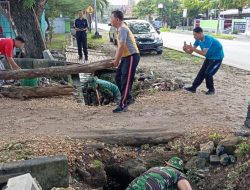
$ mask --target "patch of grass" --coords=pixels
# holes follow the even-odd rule
[[[50,50],[51,49],[62,51],[66,48],[66,44],[67,45],[69,41],[68,40],[67,34],[53,34],[53,36],[51,42],[47,42],[47,46]]]
[[[236,38],[235,36],[227,34],[218,34],[220,35],[214,34],[209,34],[212,36],[219,39],[223,39],[232,40]]]
[[[227,176],[227,182],[225,184],[225,190],[232,190],[236,189],[237,185],[237,181],[238,181],[242,180],[240,179],[246,177],[246,174],[249,173],[250,169],[250,160],[246,161],[246,162],[242,164],[240,163],[236,166],[234,170],[230,172],[229,173]]]
[[[178,62],[184,64],[192,62],[193,63],[200,63],[204,60],[202,58],[187,54],[186,53],[175,50],[170,49],[166,48],[165,48],[163,52],[163,57],[167,60]]]
[[[242,157],[250,153],[250,144],[249,144],[245,142],[242,143],[238,145],[237,154],[241,157]]]
[[[88,48],[93,49],[97,49],[102,46],[107,42],[108,42],[108,40],[105,36],[107,35],[103,35],[102,38],[100,38],[94,39],[94,34],[90,33],[90,35],[89,33],[87,38],[88,42]]]
[[[217,133],[212,133],[214,134],[210,134],[209,137],[210,140],[219,140],[223,138],[222,135],[221,135]]]
[[[160,28],[160,32],[170,32],[171,30],[171,29],[167,27],[162,27],[164,28]]]
[[[92,167],[97,169],[103,167],[103,163],[101,161],[97,160],[93,160],[91,163],[91,165]]]
[[[191,169],[187,171],[186,175],[189,180],[193,183],[196,184],[200,182],[201,178],[197,176],[197,169],[195,168],[193,169]]]
[[[183,153],[186,155],[194,156],[197,155],[197,149],[193,146],[185,146],[183,149]]]

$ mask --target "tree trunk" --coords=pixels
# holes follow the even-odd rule
[[[52,87],[0,87],[0,94],[4,96],[5,97],[21,99],[34,98],[39,98],[56,96],[69,95],[73,95],[74,89],[73,87],[69,86],[56,86]]]
[[[15,70],[7,71],[0,71],[0,79],[6,80],[17,79],[31,78],[38,77],[45,77],[60,76],[72,74],[85,73],[92,73],[98,70],[108,68],[113,66],[112,61],[114,59],[110,59],[106,60],[90,63],[89,64],[77,65],[59,66],[46,68],[32,69]]]
[[[32,8],[24,8],[23,3],[24,0],[10,0],[10,3],[11,15],[17,30],[18,35],[21,35],[26,41],[25,45],[26,57],[35,58],[42,58],[42,53],[45,48],[43,42],[43,37],[41,34],[40,29],[37,25],[36,23],[36,19],[34,14]],[[36,3],[34,4],[34,8],[39,21],[40,23],[41,19],[41,16],[44,10],[47,0],[36,0]]]

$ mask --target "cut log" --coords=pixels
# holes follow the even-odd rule
[[[51,97],[56,96],[69,95],[73,95],[74,89],[73,87],[69,86],[56,86],[52,87],[0,87],[0,94],[4,96],[5,97],[21,99],[36,98]]]
[[[99,70],[112,67],[112,60],[114,59],[107,59],[109,60],[104,60],[86,64],[79,65],[75,65],[59,66],[46,68],[32,69],[14,70],[8,71],[10,70],[4,71],[0,71],[0,79],[4,80],[19,79],[29,78],[42,77],[46,77],[59,76],[72,74],[85,73],[92,73],[98,70]]]

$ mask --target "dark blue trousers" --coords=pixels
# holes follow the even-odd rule
[[[121,93],[121,100],[120,104],[121,108],[123,108],[127,106],[127,100],[132,99],[131,91],[134,79],[135,73],[136,73],[136,69],[140,60],[140,58],[139,54],[133,54],[133,55],[126,57],[122,58],[121,61],[121,62],[117,70],[116,77],[116,83]]]
[[[192,87],[195,89],[199,87],[205,78],[206,81],[206,85],[207,89],[211,91],[215,91],[213,79],[213,77],[216,73],[220,67],[222,62],[222,58],[221,60],[215,60],[205,59],[205,60],[198,74],[193,83]]]
[[[76,37],[78,49],[78,53],[79,57],[82,57],[83,55],[82,51],[83,52],[84,52],[85,59],[86,58],[88,58],[87,43],[87,33],[85,32],[76,32]]]

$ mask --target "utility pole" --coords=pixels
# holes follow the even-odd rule
[[[95,36],[93,37],[97,38],[99,38],[103,37],[99,34],[98,30],[97,21],[97,0],[95,0],[94,3],[94,8],[95,14],[94,12],[95,16],[95,31],[96,29]]]

